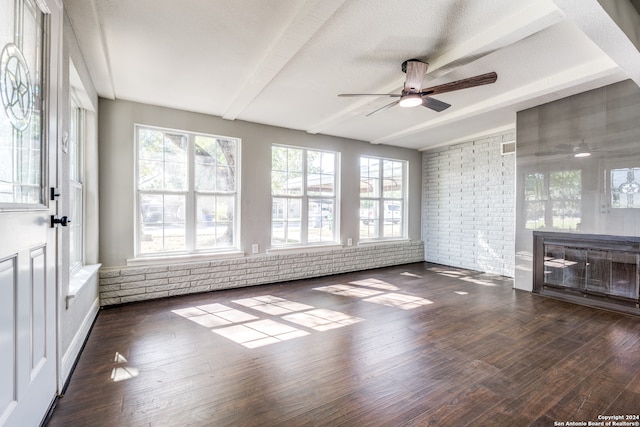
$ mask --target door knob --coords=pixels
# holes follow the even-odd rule
[[[71,221],[67,216],[63,216],[60,218],[56,218],[56,216],[52,215],[51,216],[51,228],[54,228],[56,224],[59,224],[66,227]]]

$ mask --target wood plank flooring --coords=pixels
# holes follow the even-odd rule
[[[512,289],[511,279],[426,263],[407,265],[292,282],[208,293],[125,305],[101,310],[64,396],[58,402],[48,426],[528,426],[553,426],[555,422],[597,421],[600,415],[638,415],[640,411],[640,318],[567,303]]]

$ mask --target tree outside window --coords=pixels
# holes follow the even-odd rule
[[[138,126],[137,131],[138,175],[137,188],[138,235],[137,254],[144,255],[176,253],[213,252],[236,248],[236,210],[238,198],[237,166],[240,140],[234,138],[199,134]]]

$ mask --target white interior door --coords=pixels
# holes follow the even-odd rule
[[[50,217],[56,213],[56,202],[50,200],[48,187],[56,185],[56,164],[58,117],[58,68],[61,34],[61,4],[54,0],[0,0],[0,295],[0,426],[38,426],[56,394],[57,349],[56,341],[56,229],[50,226]]]

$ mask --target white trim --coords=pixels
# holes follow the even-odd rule
[[[68,301],[73,298],[80,290],[84,286],[88,283],[95,277],[101,266],[101,264],[94,264],[90,265],[84,265],[79,269],[70,277],[68,289],[66,297]],[[67,308],[71,304],[67,303]]]
[[[65,384],[68,377],[83,346],[85,339],[89,333],[94,320],[98,314],[99,306],[99,298],[96,298],[87,313],[82,323],[79,327],[67,350],[62,358],[60,368],[61,384]]]
[[[291,254],[307,252],[313,252],[324,251],[343,248],[343,244],[330,244],[326,245],[317,245],[299,246],[279,247],[275,248],[267,249],[266,254]]]
[[[128,266],[133,266],[156,265],[172,263],[187,263],[200,261],[215,260],[238,258],[245,257],[246,253],[243,251],[230,251],[226,252],[201,254],[191,254],[168,256],[140,257],[126,260]]]
[[[392,239],[376,240],[370,239],[372,240],[365,240],[357,242],[357,246],[366,246],[389,245],[394,245],[401,244],[410,243],[413,241],[410,239]]]

